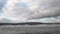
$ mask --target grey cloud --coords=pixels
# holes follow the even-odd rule
[[[30,20],[27,22],[37,22],[48,23],[60,23],[60,18],[56,17],[49,17],[51,18],[47,18],[35,19]]]
[[[16,21],[14,21],[4,18],[3,17],[0,21],[0,23],[16,23]]]
[[[43,0],[42,1],[41,3],[43,3],[39,5],[42,5],[37,9],[39,10],[35,10],[37,11],[29,17],[29,19],[33,19],[40,18],[49,17],[60,16],[60,0],[48,0],[50,1],[46,0],[45,1]]]
[[[60,16],[60,0],[40,0],[41,1],[39,6],[38,9],[35,10],[35,11],[29,10],[24,8],[25,8],[21,6],[21,7],[19,6],[17,7],[17,6],[15,6],[13,2],[11,2],[14,6],[10,7],[10,4],[8,4],[8,6],[6,8],[7,8],[6,13],[8,13],[8,16],[12,16],[13,18],[16,16],[17,16],[18,20],[21,18],[18,18],[18,17],[22,17],[21,14],[22,13],[23,16],[25,18],[25,17],[30,20],[30,19],[36,19],[36,18],[54,17],[54,16]],[[13,8],[13,9],[9,9],[9,8]],[[16,13],[15,14],[13,14],[16,11]],[[14,1],[17,1],[17,0],[14,0]],[[15,11],[12,11],[14,9]],[[12,0],[9,0],[12,1]],[[9,11],[9,14],[8,11]],[[14,8],[14,7],[16,7]],[[15,9],[16,8],[16,10]],[[25,12],[23,13],[23,12]],[[16,13],[18,13],[16,14]],[[27,14],[29,14],[27,15]],[[38,1],[38,0],[37,1]],[[12,12],[13,12],[13,13]],[[20,15],[20,16],[19,15]],[[13,17],[14,16],[14,17]],[[23,18],[22,19],[23,19]]]

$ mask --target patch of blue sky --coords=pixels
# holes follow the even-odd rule
[[[4,8],[6,3],[7,3],[7,0],[2,0],[0,3],[0,16],[2,12],[3,13],[4,12],[3,9]]]
[[[28,7],[31,7],[31,2],[25,3],[26,2],[21,2],[21,6],[23,6],[27,11],[25,12],[32,13],[33,13],[33,11],[29,9],[31,8]]]
[[[29,9],[29,7],[30,3],[21,2],[20,5],[27,9]]]
[[[3,8],[4,8],[4,7],[7,2],[7,0],[2,0],[1,4],[0,2],[0,7]]]

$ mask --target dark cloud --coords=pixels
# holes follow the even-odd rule
[[[42,1],[39,8],[34,14],[29,17],[31,19],[41,18],[48,17],[60,16],[60,0],[48,0],[50,1],[46,0],[44,1],[42,0]]]

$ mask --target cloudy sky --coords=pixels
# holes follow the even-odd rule
[[[60,22],[60,0],[0,0],[0,19],[1,21],[4,21],[4,19],[7,19],[12,21],[23,22],[27,21],[27,22],[45,22],[48,23],[48,22]],[[3,18],[5,18],[3,19]],[[9,21],[10,22],[10,21]]]

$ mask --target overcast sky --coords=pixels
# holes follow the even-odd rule
[[[2,18],[14,21],[19,21],[17,22],[26,21],[28,20],[31,21],[44,22],[60,22],[60,0],[0,0],[0,20],[2,20]]]

